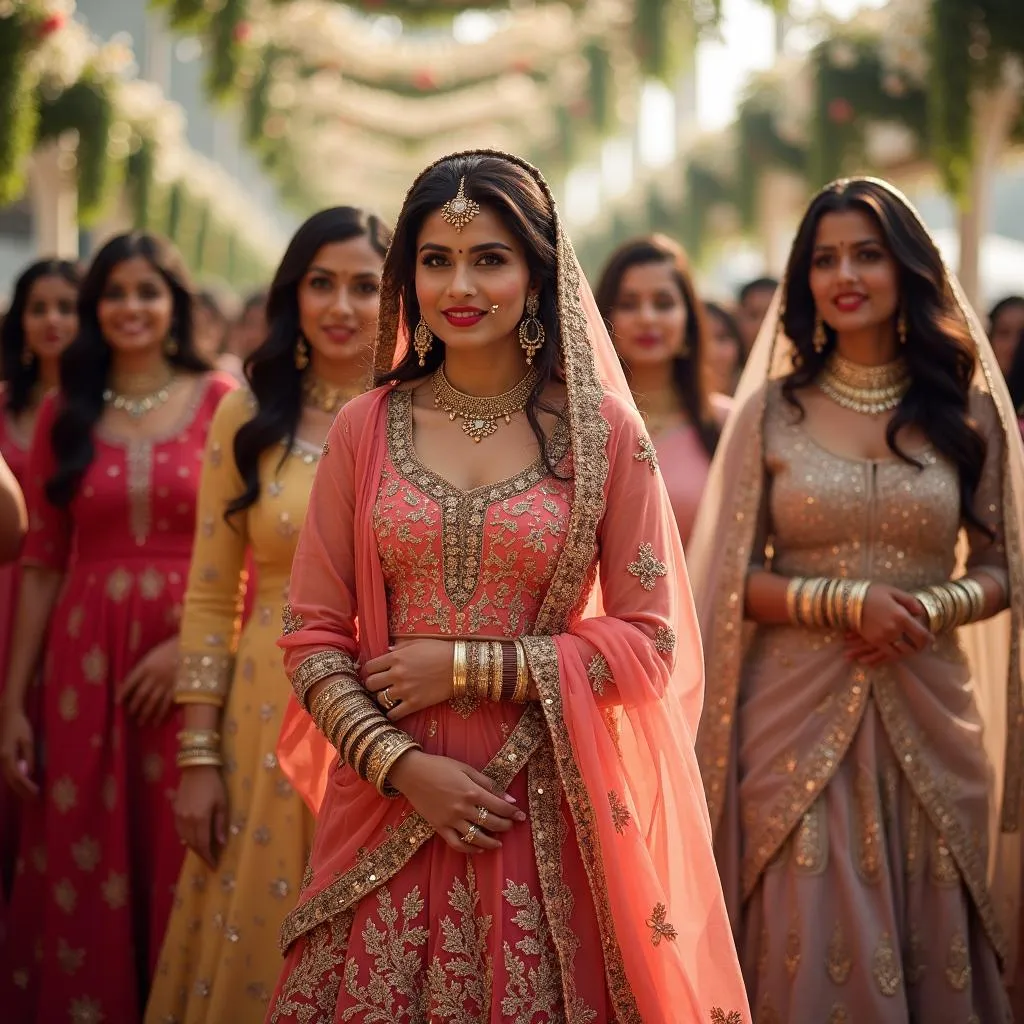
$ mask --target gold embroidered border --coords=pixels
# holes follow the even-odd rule
[[[573,892],[563,879],[561,852],[563,826],[560,819],[561,788],[550,741],[545,737],[531,761],[529,768],[529,797],[533,844],[544,906],[560,966],[562,992],[567,1024],[589,1024],[594,1018],[594,1010],[583,1003],[577,992],[575,958],[580,942],[573,929],[571,918],[575,900]]]
[[[485,538],[487,509],[496,503],[507,500],[532,488],[549,474],[542,457],[511,479],[465,492],[422,464],[416,455],[413,439],[412,391],[394,390],[388,398],[387,441],[389,458],[404,480],[436,502],[441,511],[442,532],[443,582],[446,594],[456,608],[464,610],[476,592],[483,563],[482,552]],[[568,450],[568,436],[560,422],[551,435],[549,455],[554,465],[563,460]]]
[[[841,693],[837,695],[839,710],[824,733],[788,780],[764,815],[767,825],[756,837],[747,841],[749,851],[742,861],[741,874],[743,898],[747,899],[752,893],[761,874],[833,776],[847,752],[866,709],[871,686],[866,671],[857,668]]]
[[[700,625],[705,637],[706,667],[705,671],[706,689],[704,706],[695,747],[704,787],[713,832],[717,832],[724,805],[740,677],[747,645],[744,641],[744,599],[747,574],[751,557],[763,484],[763,436],[765,411],[767,407],[767,388],[753,412],[756,417],[756,426],[744,448],[742,466],[739,470],[735,508],[732,521],[723,528],[720,560],[725,567],[721,570],[711,622],[702,621]]]
[[[174,698],[176,703],[205,703],[223,706],[228,696],[235,661],[234,656],[226,654],[215,655],[196,652],[183,654],[180,658],[176,681]]]
[[[307,696],[310,690],[315,684],[332,675],[342,675],[357,678],[355,662],[346,652],[335,649],[329,649],[316,652],[303,660],[290,677],[291,684],[301,705],[307,708]]]
[[[411,813],[394,829],[383,843],[364,857],[355,865],[297,907],[287,916],[282,927],[280,946],[284,953],[297,938],[347,910],[381,885],[390,880],[436,832],[418,813]],[[543,717],[537,705],[529,705],[499,751],[482,772],[503,788],[507,787],[512,778],[528,763],[545,734]]]
[[[901,706],[898,694],[899,683],[886,671],[875,683],[875,700],[898,763],[933,825],[952,853],[986,931],[1001,961],[1006,962],[1008,943],[987,883],[987,863],[971,839],[969,831],[956,815],[934,773],[930,762],[928,746],[922,739]]]
[[[563,714],[557,650],[553,639],[548,637],[523,637],[522,642],[525,649],[531,675],[540,695],[540,705],[547,723],[562,790],[573,817],[582,860],[588,876],[591,896],[601,934],[609,996],[614,1006],[619,1024],[643,1024],[625,969],[621,951],[616,935],[614,918],[609,903],[599,836],[588,794],[573,753]]]

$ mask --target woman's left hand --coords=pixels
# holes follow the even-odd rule
[[[398,641],[387,653],[366,663],[361,670],[366,689],[374,694],[389,720],[396,722],[413,713],[449,700],[453,694],[453,665],[454,643],[444,640],[425,639]]]
[[[897,662],[921,652],[906,644],[901,644],[897,647],[891,644],[879,647],[867,641],[861,636],[853,631],[846,635],[845,656],[847,660],[871,667]],[[913,616],[927,629],[928,623],[924,616]]]
[[[175,636],[151,649],[132,669],[117,691],[117,702],[124,703],[128,713],[140,725],[155,725],[163,721],[172,705],[178,662],[178,638]]]

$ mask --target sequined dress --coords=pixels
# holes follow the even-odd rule
[[[940,636],[934,648],[883,668],[867,669],[845,661],[841,633],[784,626],[757,627],[742,670],[736,729],[739,785],[725,800],[736,809],[715,839],[723,878],[738,870],[743,902],[737,942],[755,1021],[764,1024],[879,1022],[883,1024],[998,1024],[1009,1019],[996,953],[1001,938],[986,881],[988,769],[964,657],[955,635]],[[773,570],[781,575],[867,578],[909,590],[950,578],[961,520],[956,469],[930,447],[918,453],[921,469],[894,458],[870,461],[839,457],[819,445],[772,385],[764,425],[766,479],[763,534],[774,543]],[[970,568],[1005,573],[1005,555],[999,534],[1001,435],[991,402],[976,394],[972,410],[990,445],[975,505],[980,518],[997,533],[993,544],[972,528]]]
[[[138,726],[115,701],[115,692],[130,670],[149,650],[177,634],[194,530],[196,494],[206,434],[219,399],[236,385],[216,372],[196,381],[193,396],[178,423],[159,437],[130,443],[100,429],[95,432],[95,455],[68,510],[49,505],[42,488],[55,467],[49,440],[55,409],[53,399],[43,405],[35,433],[26,488],[31,523],[22,563],[64,572],[62,588],[51,617],[42,680],[42,723],[37,736],[41,796],[26,807],[7,938],[0,955],[0,1002],[6,1018],[24,1024],[138,1022],[166,923],[183,852],[175,830],[170,800],[178,782],[175,761],[177,714],[155,726]]]
[[[182,668],[178,686],[223,707],[221,727],[228,807],[228,840],[212,872],[193,851],[186,854],[145,1017],[152,1024],[262,1021],[282,962],[276,943],[284,915],[292,907],[312,840],[313,817],[277,766],[275,747],[290,688],[276,644],[294,550],[321,449],[299,442],[286,454],[279,445],[263,453],[260,468],[261,491],[257,502],[225,523],[224,508],[244,490],[232,453],[235,434],[256,410],[250,393],[240,390],[225,396],[211,427],[200,488],[197,536],[186,598],[181,640]],[[255,570],[256,594],[246,594],[253,611],[242,628],[239,619],[239,585],[249,554]]]

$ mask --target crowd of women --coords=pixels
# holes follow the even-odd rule
[[[85,267],[44,260],[19,276],[3,321],[0,493],[0,771],[0,1005],[14,1022],[523,1022],[996,1024],[1012,1020],[1021,943],[1024,565],[1024,458],[1017,416],[1024,399],[1024,297],[1004,299],[980,323],[911,205],[885,181],[844,179],[814,196],[797,231],[783,281],[751,281],[733,308],[702,299],[682,249],[662,235],[626,242],[610,255],[591,293],[540,173],[509,155],[475,151],[441,159],[413,181],[394,230],[368,211],[343,206],[318,212],[297,230],[266,293],[251,298],[230,328],[212,296],[194,292],[172,246],[146,233],[112,238]]]

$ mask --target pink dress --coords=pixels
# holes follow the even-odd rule
[[[31,524],[22,562],[64,572],[63,586],[51,617],[42,680],[42,723],[37,733],[39,799],[26,805],[6,943],[0,949],[0,1003],[7,1019],[25,1024],[65,1021],[128,1024],[139,1020],[165,928],[185,847],[177,839],[170,799],[176,788],[177,714],[155,726],[137,726],[114,700],[115,691],[135,664],[150,650],[177,634],[194,533],[196,496],[208,427],[220,398],[236,384],[217,372],[196,384],[193,400],[177,425],[162,437],[129,443],[96,430],[95,455],[69,508],[57,509],[46,500],[43,486],[55,467],[49,438],[56,404],[48,399],[39,415],[26,487]]]

